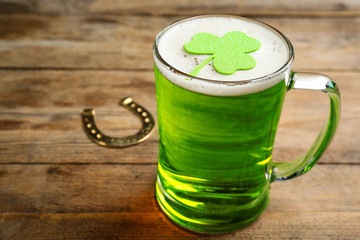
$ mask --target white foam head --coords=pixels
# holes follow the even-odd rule
[[[160,72],[169,80],[180,86],[193,91],[211,95],[237,95],[255,92],[268,88],[285,78],[289,71],[287,71],[291,64],[292,52],[288,48],[292,49],[283,37],[275,30],[266,25],[256,21],[243,18],[228,16],[202,16],[184,20],[176,23],[170,26],[160,33],[155,43],[154,52],[155,63]],[[254,52],[249,53],[256,61],[256,66],[249,70],[239,70],[231,75],[226,75],[218,73],[213,67],[211,62],[201,69],[196,78],[190,78],[180,73],[188,74],[200,63],[210,55],[200,55],[187,53],[184,49],[184,44],[190,41],[195,34],[204,32],[213,34],[220,37],[231,31],[240,31],[251,37],[258,39],[261,43],[261,48]],[[210,80],[206,81],[200,80],[200,78]],[[248,80],[259,79],[252,81]],[[285,71],[278,71],[281,69]]]

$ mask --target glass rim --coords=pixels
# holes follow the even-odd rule
[[[159,32],[155,39],[153,46],[153,51],[154,55],[161,64],[165,66],[166,69],[176,74],[181,75],[188,79],[203,81],[218,84],[226,84],[237,85],[246,84],[252,82],[264,81],[264,80],[272,78],[280,74],[288,69],[292,64],[294,60],[294,50],[292,45],[289,39],[285,35],[275,28],[261,21],[239,16],[234,15],[220,14],[209,14],[207,15],[201,15],[190,17],[185,18],[172,23],[167,26]],[[273,32],[279,35],[283,39],[287,46],[289,51],[289,56],[285,64],[281,67],[275,71],[271,73],[264,76],[259,77],[250,79],[236,80],[219,80],[196,77],[188,74],[172,66],[163,59],[159,52],[158,47],[160,39],[164,34],[167,31],[174,26],[187,21],[200,18],[208,18],[210,17],[214,17],[235,18],[240,19],[258,24],[263,26]]]

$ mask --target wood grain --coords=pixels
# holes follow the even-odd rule
[[[123,212],[158,212],[155,201],[154,190],[157,165],[129,165],[107,164],[96,165],[92,164],[53,164],[49,165],[45,164],[13,164],[0,166],[0,212],[8,214],[57,213]],[[360,188],[357,187],[360,179],[360,166],[336,165],[318,165],[307,174],[290,181],[273,183],[271,191],[271,203],[267,211],[274,212],[299,212],[303,210],[315,212],[360,212]]]
[[[156,171],[156,165],[123,165],[5,165],[0,167],[0,206],[2,214],[0,218],[0,239],[20,239],[25,235],[31,239],[101,239],[106,239],[118,237],[149,239],[169,238],[182,239],[186,237],[198,238],[203,236],[190,234],[173,226],[162,214],[156,205],[154,195],[154,186]],[[360,232],[360,190],[357,186],[360,179],[360,166],[332,166],[323,165],[316,167],[304,176],[285,182],[272,184],[270,205],[260,219],[245,229],[232,234],[223,235],[221,239],[236,239],[244,237],[264,238],[271,236],[278,238],[301,238],[305,239],[314,238],[336,238],[347,239],[356,237]]]
[[[360,127],[360,94],[359,68],[360,56],[360,2],[356,0],[307,0],[299,1],[277,0],[268,1],[220,0],[155,0],[151,1],[139,0],[126,1],[122,0],[0,0],[0,239],[8,240],[37,239],[256,239],[360,239]],[[154,184],[156,178],[159,136],[156,132],[149,140],[139,145],[122,149],[110,149],[97,146],[88,139],[82,130],[80,115],[83,108],[95,107],[97,125],[108,135],[123,136],[135,133],[142,125],[135,116],[117,104],[121,97],[130,96],[149,110],[156,117],[155,85],[153,73],[152,44],[157,33],[170,23],[188,16],[209,13],[226,13],[253,17],[277,28],[292,41],[296,54],[294,70],[320,72],[329,75],[339,85],[342,95],[342,114],[338,130],[329,148],[314,168],[305,175],[286,182],[272,183],[271,188],[271,202],[267,209],[255,223],[240,231],[223,235],[205,235],[191,233],[175,226],[159,211],[154,194]],[[298,90],[287,94],[272,157],[277,161],[288,161],[304,153],[318,134],[329,108],[326,94]]]
[[[360,5],[358,1],[354,0],[329,0],[325,2],[320,0],[315,0],[292,1],[282,0],[264,1],[258,0],[248,1],[242,0],[238,1],[234,0],[225,0],[221,1],[215,0],[204,1],[198,0],[166,0],[155,0],[151,1],[141,0],[124,1],[120,0],[76,0],[78,1],[68,0],[61,1],[31,0],[18,0],[16,1],[0,0],[0,13],[19,13],[26,14],[30,13],[51,14],[92,14],[96,13],[117,14],[140,14],[163,15],[195,14],[220,13],[227,13],[247,15],[273,15],[278,16],[282,14],[289,14],[293,13],[298,14],[315,15],[319,15],[323,14],[335,16],[344,16],[344,13],[358,14],[360,9]]]
[[[54,214],[8,215],[7,214],[0,216],[0,229],[7,229],[5,230],[0,230],[0,236],[3,239],[22,240],[25,235],[29,239],[43,240],[52,239],[146,239],[179,239],[183,240],[192,239],[208,239],[212,240],[223,239],[230,240],[251,239],[357,239],[360,235],[360,212],[321,212],[315,213],[304,210],[300,212],[291,212],[284,214],[284,212],[266,212],[256,221],[251,225],[246,228],[230,234],[212,235],[197,234],[188,232],[173,225],[160,213],[84,213],[76,214],[60,213]]]
[[[127,16],[47,16],[25,15],[0,15],[0,57],[0,68],[35,68],[68,69],[116,69],[149,70],[153,67],[152,44],[158,32],[167,25],[181,18],[177,16],[169,17],[135,16],[131,15]],[[306,70],[330,69],[335,70],[359,70],[360,54],[360,33],[358,29],[360,22],[360,17],[350,18],[318,18],[314,19],[306,18],[261,18],[256,18],[275,27],[284,33],[293,43],[296,53],[295,68]]]
[[[118,101],[123,97],[128,96],[132,97],[146,108],[156,117],[155,85],[153,71],[35,71],[0,71],[0,131],[0,163],[125,163],[157,163],[158,137],[157,132],[147,141],[137,146],[121,149],[110,149],[97,146],[87,138],[82,129],[80,114],[83,108],[93,107],[96,111],[96,121],[99,128],[107,134],[115,136],[126,136],[134,133],[140,128],[141,124],[137,118],[125,109],[117,105]],[[327,96],[319,92],[303,91],[289,91],[286,99],[274,149],[274,159],[278,161],[288,161],[304,153],[315,139],[320,130],[329,108]],[[330,147],[321,159],[320,163],[360,163],[360,150],[358,146],[360,139],[360,130],[357,126],[359,122],[360,108],[358,104],[360,100],[360,83],[357,72],[344,72],[330,71],[325,73],[332,77],[338,84],[342,93],[342,116],[338,131]]]

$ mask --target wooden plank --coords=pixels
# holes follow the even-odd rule
[[[198,234],[186,231],[175,226],[166,218],[160,213],[98,213],[66,214],[62,213],[52,214],[26,215],[0,215],[0,237],[4,239],[21,240],[25,238],[37,240],[58,239],[174,239],[188,240],[192,239],[227,240],[251,239],[357,239],[360,235],[360,212],[319,212],[315,213],[304,210],[300,212],[265,212],[259,219],[249,226],[233,233],[210,235]]]
[[[156,172],[156,165],[126,165],[124,166],[114,165],[23,165],[1,165],[0,212],[5,213],[28,213],[83,212],[151,212],[155,211],[154,191]]]
[[[209,237],[191,234],[175,227],[161,213],[154,200],[154,185],[156,170],[155,165],[128,166],[112,165],[1,165],[0,170],[1,174],[0,181],[0,239],[21,239],[25,236],[30,239],[113,239],[117,238],[164,239],[179,239]],[[347,239],[354,239],[360,235],[360,190],[358,186],[360,171],[360,166],[346,166],[320,165],[304,176],[285,182],[272,184],[270,205],[260,218],[253,224],[243,230],[227,235],[216,235],[213,239],[239,239],[252,237],[266,239],[273,238],[332,239],[336,238]]]
[[[0,57],[0,68],[45,68],[68,69],[117,69],[150,70],[153,66],[152,45],[157,32],[180,17],[129,16],[47,16],[25,15],[0,15]],[[341,70],[359,70],[360,54],[360,33],[358,29],[360,18],[312,18],[256,18],[279,29],[293,42],[296,54],[295,68],[310,70],[328,69]]]
[[[2,0],[0,3],[0,13],[30,13],[53,14],[69,14],[92,13],[129,14],[149,14],[153,15],[186,14],[206,14],[210,12],[222,13],[245,14],[250,15],[259,14],[274,15],[278,13],[288,14],[292,12],[301,13],[325,12],[329,14],[336,15],[349,12],[355,13],[360,10],[360,5],[358,1],[354,0],[329,0],[325,3],[319,0],[315,1],[310,0],[296,1],[295,2],[283,0],[263,1],[259,0],[249,1],[242,0],[238,1],[232,0],[222,0],[224,1],[211,0],[207,1],[195,0],[190,1],[186,0],[170,0],[166,1],[158,0],[149,1],[143,0],[124,1],[118,0],[93,0],[89,1],[85,0],[70,1],[72,0],[58,1],[45,1],[47,0],[33,1],[20,0],[14,1]]]
[[[154,190],[157,165],[128,165],[106,164],[75,165],[71,164],[61,165],[32,164],[26,165],[20,164],[0,165],[0,213],[78,213],[103,212],[158,212],[154,195]],[[312,212],[360,212],[360,189],[358,185],[360,178],[360,165],[318,165],[305,175],[290,181],[273,183],[271,190],[271,203],[267,211],[274,212],[300,212],[305,209]]]
[[[154,77],[152,71],[0,71],[1,78],[0,85],[0,163],[105,163],[157,163],[158,136],[157,132],[147,141],[137,146],[120,149],[112,149],[99,147],[88,139],[82,129],[80,114],[83,108],[93,107],[96,111],[96,121],[99,127],[104,133],[115,136],[126,136],[134,133],[140,128],[141,124],[137,118],[125,109],[116,105],[121,97],[130,96],[145,107],[156,117],[156,107]],[[321,128],[329,107],[326,95],[318,92],[304,91],[290,91],[286,98],[274,150],[274,159],[278,161],[287,161],[304,153],[315,139]],[[341,122],[337,133],[332,144],[319,162],[326,163],[359,163],[360,157],[360,150],[358,146],[360,139],[360,130],[357,126],[359,122],[360,108],[357,102],[360,102],[358,72],[344,72],[330,71],[325,73],[332,77],[340,86],[343,104]]]
[[[1,71],[0,90],[0,129],[1,133],[0,162],[46,162],[51,163],[72,162],[95,163],[106,162],[137,163],[156,163],[158,147],[156,133],[154,141],[148,141],[137,146],[121,149],[113,149],[103,148],[91,142],[83,132],[80,114],[84,108],[94,107],[96,111],[96,122],[100,129],[106,134],[114,136],[124,136],[133,134],[140,129],[141,124],[137,117],[124,108],[117,105],[118,101],[125,96],[131,96],[152,113],[156,117],[155,89],[153,72],[101,71]]]

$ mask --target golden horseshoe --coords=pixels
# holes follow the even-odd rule
[[[146,109],[134,102],[132,98],[127,97],[121,100],[118,104],[127,108],[138,116],[141,120],[143,124],[142,129],[135,134],[130,136],[118,138],[108,136],[104,134],[99,130],[95,124],[94,118],[95,112],[93,109],[84,109],[82,116],[82,120],[84,129],[88,137],[93,141],[98,144],[102,146],[111,147],[125,147],[137,144],[142,142],[149,138],[154,129],[155,123],[153,118],[149,112]]]

